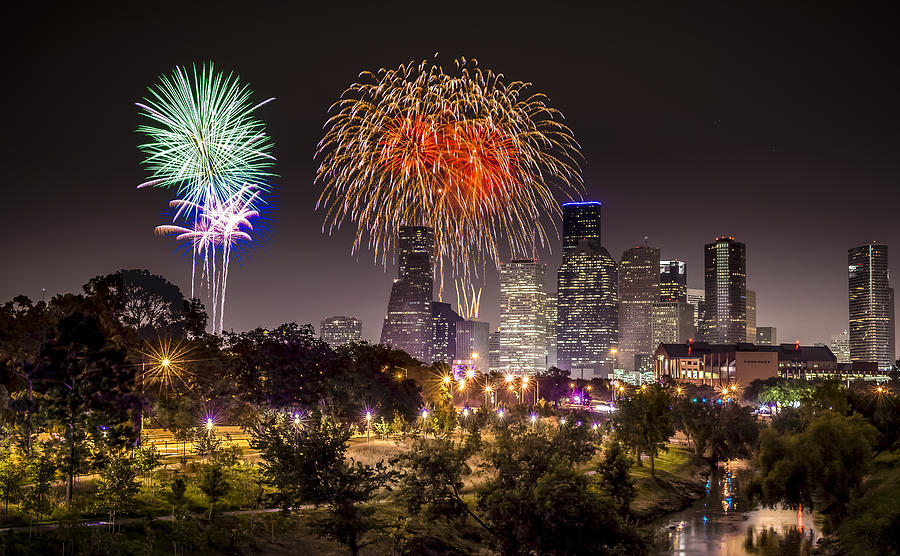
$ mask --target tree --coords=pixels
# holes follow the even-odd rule
[[[611,441],[606,445],[602,459],[596,470],[596,478],[600,491],[610,500],[614,503],[619,515],[628,515],[630,511],[630,505],[636,495],[635,483],[630,474],[629,470],[633,462],[619,442]]]
[[[736,403],[718,401],[711,403],[697,402],[686,396],[678,399],[675,408],[675,425],[693,442],[696,455],[707,458],[711,466],[715,467],[719,461],[749,457],[754,443],[758,435],[758,426],[750,411]]]
[[[115,521],[118,514],[130,508],[139,489],[134,468],[131,461],[123,454],[116,454],[109,459],[107,464],[100,472],[96,497],[98,506],[106,510],[109,514],[112,529],[115,530]]]
[[[484,454],[492,477],[477,489],[477,508],[480,515],[493,533],[497,551],[504,555],[538,553],[567,554],[608,553],[619,551],[643,552],[647,546],[620,514],[617,503],[609,498],[582,472],[574,469],[573,464],[586,461],[593,452],[575,450],[570,445],[579,434],[566,434],[567,430],[582,429],[591,434],[590,427],[583,425],[543,431],[537,431],[518,425],[498,428],[496,443]]]
[[[159,451],[155,445],[144,439],[134,451],[133,454],[135,468],[145,477],[149,476],[151,487],[155,489],[153,481],[153,471],[162,463],[163,459]]]
[[[372,517],[373,509],[364,505],[390,481],[393,475],[387,471],[382,462],[373,467],[344,459],[350,434],[349,429],[326,417],[316,416],[303,427],[295,425],[282,414],[265,416],[251,431],[251,446],[260,451],[262,472],[265,481],[276,489],[275,502],[286,512],[304,502],[330,506],[325,516],[315,523],[318,532],[347,545],[353,555],[357,554],[362,545],[360,538],[377,523]]]
[[[409,451],[394,458],[391,463],[399,469],[398,494],[411,514],[423,514],[426,519],[432,520],[440,518],[455,520],[470,516],[483,527],[490,531],[486,524],[475,514],[461,496],[464,477],[472,473],[467,461],[473,452],[465,446],[458,446],[451,440],[419,440],[415,442]]]
[[[19,493],[24,485],[24,481],[26,477],[26,461],[13,451],[7,448],[0,451],[0,491],[4,504],[4,520],[8,518],[8,511],[10,502],[16,502]]]
[[[209,505],[209,520],[212,521],[214,513],[215,504],[231,491],[231,486],[225,476],[225,471],[222,465],[218,463],[210,463],[204,465],[201,470],[198,487],[207,498]]]
[[[570,371],[566,370],[562,370],[556,367],[552,367],[546,371],[537,375],[537,379],[542,396],[549,402],[553,403],[554,407],[558,407],[559,400],[564,397],[570,390],[569,386],[570,380]]]
[[[49,514],[51,507],[51,499],[52,483],[56,469],[52,459],[44,450],[42,446],[36,444],[28,456],[26,463],[26,479],[27,483],[22,500],[22,508],[30,515],[32,520],[40,521],[42,516]]]
[[[39,400],[49,419],[61,429],[62,442],[58,451],[60,466],[66,477],[66,500],[71,503],[75,476],[85,468],[87,450],[91,444],[105,446],[115,450],[133,442],[132,414],[140,409],[141,401],[134,389],[133,374],[125,365],[125,353],[111,339],[96,317],[81,311],[74,311],[61,318],[49,341],[43,345],[40,367],[34,378],[35,391],[40,393]],[[74,298],[66,300],[77,307],[82,301]]]
[[[651,472],[651,476],[655,476],[655,459],[661,451],[667,451],[667,440],[674,434],[673,417],[670,405],[671,399],[668,391],[659,385],[654,384],[638,390],[634,395],[620,400],[617,411],[612,419],[616,438],[626,445],[633,448],[640,462],[640,453],[645,453],[649,456]]]
[[[760,434],[757,460],[760,476],[753,483],[752,492],[760,496],[763,502],[772,505],[780,503],[792,508],[802,505],[821,512],[826,518],[826,529],[833,528],[845,515],[848,502],[859,493],[862,482],[870,466],[876,430],[860,416],[844,416],[831,412],[816,418],[804,432],[781,434],[769,428]]]
[[[758,399],[761,403],[773,405],[779,411],[785,407],[798,405],[802,399],[810,397],[814,390],[814,386],[806,380],[792,379],[782,379],[771,385],[764,386],[759,392]]]

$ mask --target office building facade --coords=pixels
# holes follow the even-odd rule
[[[449,303],[432,301],[432,361],[450,364],[457,356],[457,327],[458,323],[465,320],[454,311]]]
[[[625,372],[640,371],[649,371],[652,357],[655,347],[652,343],[651,316],[653,303],[660,300],[659,270],[660,266],[660,249],[644,246],[637,246],[624,252],[619,267],[619,323],[620,329],[618,347],[619,364]]]
[[[406,351],[411,356],[425,363],[430,363],[432,359],[431,349],[433,336],[432,327],[433,272],[435,245],[433,230],[427,227],[413,226],[402,226],[399,231],[398,244],[398,259],[399,273],[393,284],[380,340],[381,344]]]
[[[888,258],[888,245],[872,243],[848,250],[849,329],[850,358],[852,362],[876,362],[881,369],[889,368],[894,362],[893,343],[891,336],[893,329],[892,293],[889,283]]]
[[[563,204],[563,243],[562,262],[557,275],[557,322],[556,327],[557,367],[571,372],[573,376],[584,376],[588,378],[611,376],[614,370],[619,331],[618,310],[618,268],[615,261],[601,244],[601,204],[596,201]]]
[[[732,237],[719,237],[716,241],[705,246],[704,266],[705,296],[701,333],[703,340],[713,344],[728,344],[747,341],[746,273],[746,246]]]
[[[558,315],[557,306],[557,298],[555,294],[548,294],[546,305],[547,339],[547,368],[553,367],[557,367],[558,361],[556,325]]]
[[[490,356],[489,338],[490,334],[489,323],[471,320],[462,320],[456,323],[456,354],[455,359],[468,361],[480,372],[485,373],[489,372]]]
[[[756,327],[756,345],[777,345],[777,327]]]
[[[659,301],[652,304],[651,324],[652,344],[657,347],[662,343],[686,343],[694,338],[696,331],[694,325],[694,306],[686,302],[674,301]]]
[[[746,331],[745,342],[754,343],[757,333],[757,295],[755,290],[746,289]]]
[[[500,361],[501,342],[500,337],[500,331],[490,332],[488,339],[488,355],[489,353],[488,366],[489,372],[493,373],[497,373],[501,372]]]
[[[705,290],[701,289],[689,288],[687,290],[687,302],[694,306],[694,325],[697,330],[697,339],[702,338],[701,329],[701,325],[703,318],[703,314],[705,298]]]
[[[321,339],[332,347],[336,347],[351,342],[360,341],[361,337],[362,325],[360,320],[356,317],[340,316],[332,316],[322,320],[320,324],[320,335]]]
[[[547,348],[546,299],[546,265],[534,259],[515,259],[508,263],[501,263],[500,276],[500,320],[500,367],[505,372],[516,374],[532,374],[546,369]]]
[[[684,262],[676,260],[660,260],[660,273],[659,282],[660,294],[659,301],[668,302],[687,302],[687,267]]]

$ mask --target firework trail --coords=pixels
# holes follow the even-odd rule
[[[138,147],[147,155],[143,163],[150,173],[150,179],[137,187],[160,187],[174,190],[178,198],[169,204],[175,211],[173,222],[184,220],[184,226],[169,225],[156,228],[159,234],[175,234],[178,240],[190,241],[192,255],[191,295],[194,296],[198,260],[200,265],[199,288],[206,287],[211,299],[213,331],[217,333],[223,329],[224,303],[232,246],[239,241],[251,241],[251,219],[259,215],[258,209],[266,204],[267,181],[275,159],[271,154],[272,142],[266,134],[264,123],[253,116],[255,110],[273,99],[254,105],[250,99],[252,91],[233,74],[217,73],[210,63],[190,72],[178,66],[171,76],[162,76],[142,103],[137,103],[140,113],[150,121],[137,127],[148,139]]]
[[[529,92],[529,82],[506,82],[501,74],[479,68],[475,60],[458,59],[451,74],[430,60],[361,74],[360,81],[350,86],[333,106],[315,156],[320,160],[316,180],[324,186],[317,205],[326,211],[324,228],[330,233],[348,219],[358,225],[352,251],[368,246],[384,263],[395,250],[397,229],[403,224],[433,227],[442,277],[445,260],[454,274],[467,282],[486,261],[499,265],[501,248],[509,251],[511,257],[531,256],[536,244],[548,241],[544,222],[561,212],[553,193],[560,192],[569,197],[581,189],[580,148],[558,111],[549,105],[546,95]]]

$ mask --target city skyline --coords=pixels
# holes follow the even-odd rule
[[[465,36],[434,38],[433,29],[385,39],[376,46],[360,50],[378,31],[369,23],[349,30],[347,43],[291,69],[271,51],[309,52],[328,35],[310,24],[317,18],[279,18],[263,13],[257,27],[273,37],[273,45],[236,45],[229,39],[239,22],[224,23],[216,32],[201,30],[193,47],[143,39],[154,30],[151,23],[125,13],[95,13],[61,8],[23,18],[5,37],[14,53],[10,72],[20,76],[4,94],[8,105],[25,107],[11,114],[11,130],[4,139],[9,161],[4,219],[11,229],[0,288],[2,298],[74,292],[91,277],[124,268],[145,268],[190,291],[190,272],[183,259],[171,255],[174,245],[150,234],[168,197],[162,192],[136,192],[143,179],[135,150],[137,117],[133,107],[156,77],[178,65],[209,60],[248,79],[260,93],[277,99],[260,113],[269,123],[279,161],[274,213],[264,245],[242,256],[245,266],[229,278],[227,329],[243,330],[293,321],[316,324],[329,315],[354,314],[364,323],[362,338],[377,342],[397,265],[382,266],[371,251],[351,255],[352,229],[322,235],[323,214],[315,211],[312,153],[332,99],[364,68],[392,66],[439,51],[442,59],[467,54],[515,79],[529,79],[551,96],[584,147],[585,199],[605,203],[604,246],[615,255],[647,236],[664,258],[683,260],[689,268],[688,287],[702,287],[702,246],[716,236],[733,235],[748,246],[748,283],[759,295],[758,325],[777,327],[781,341],[814,344],[847,329],[845,251],[873,240],[889,245],[900,243],[892,222],[899,112],[889,96],[897,77],[885,69],[885,53],[893,50],[887,23],[865,17],[861,11],[818,11],[802,30],[764,9],[732,16],[718,11],[677,16],[671,24],[624,10],[609,10],[604,21],[581,25],[571,12],[551,14],[553,30],[511,54],[504,45],[515,36],[488,23],[501,14],[488,12]],[[499,324],[499,276],[487,267],[479,320]],[[674,198],[711,206],[701,217],[673,226]],[[641,39],[643,33],[658,35],[665,49],[622,52],[617,46]],[[560,264],[561,240],[536,252],[552,276]],[[197,8],[187,7],[184,19],[172,22],[164,32],[184,37]],[[849,215],[865,215],[853,226],[825,225]],[[281,19],[301,22],[302,31],[288,33]],[[108,209],[101,218],[89,218],[99,200]],[[444,281],[444,301],[453,302],[452,282]],[[530,25],[525,14],[504,14],[518,24]],[[754,36],[760,22],[767,22],[767,37]],[[97,37],[84,42],[72,38],[83,33]],[[787,241],[806,247],[786,251]],[[109,39],[122,46],[109,50]]]

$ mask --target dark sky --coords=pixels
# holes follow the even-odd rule
[[[686,260],[691,287],[702,287],[702,247],[716,235],[733,235],[748,246],[748,286],[758,291],[759,325],[777,325],[781,341],[818,342],[847,327],[846,248],[874,240],[896,246],[891,263],[896,275],[900,261],[897,220],[900,132],[896,19],[867,5],[837,10],[812,3],[793,8],[678,4],[682,7],[578,10],[546,2],[544,8],[427,2],[403,9],[372,1],[365,9],[328,1],[314,11],[294,1],[289,8],[264,2],[201,4],[186,2],[100,9],[42,4],[31,13],[5,17],[3,84],[3,242],[0,299],[78,290],[90,277],[125,267],[148,268],[189,290],[190,260],[174,254],[175,240],[153,236],[171,193],[134,188],[146,177],[139,164],[136,102],[157,77],[178,65],[212,59],[220,69],[233,69],[253,85],[259,99],[278,98],[259,112],[277,145],[277,207],[267,242],[230,271],[225,328],[244,329],[290,321],[315,322],[331,314],[357,314],[363,321],[365,338],[377,340],[395,270],[374,264],[370,252],[352,259],[349,234],[322,236],[312,157],[328,107],[360,72],[441,54],[442,62],[464,54],[514,80],[532,81],[562,111],[583,147],[586,198],[604,202],[604,244],[616,258],[646,235],[665,257]],[[487,275],[481,318],[498,324],[498,282],[494,271]],[[544,254],[555,282],[559,244]]]

